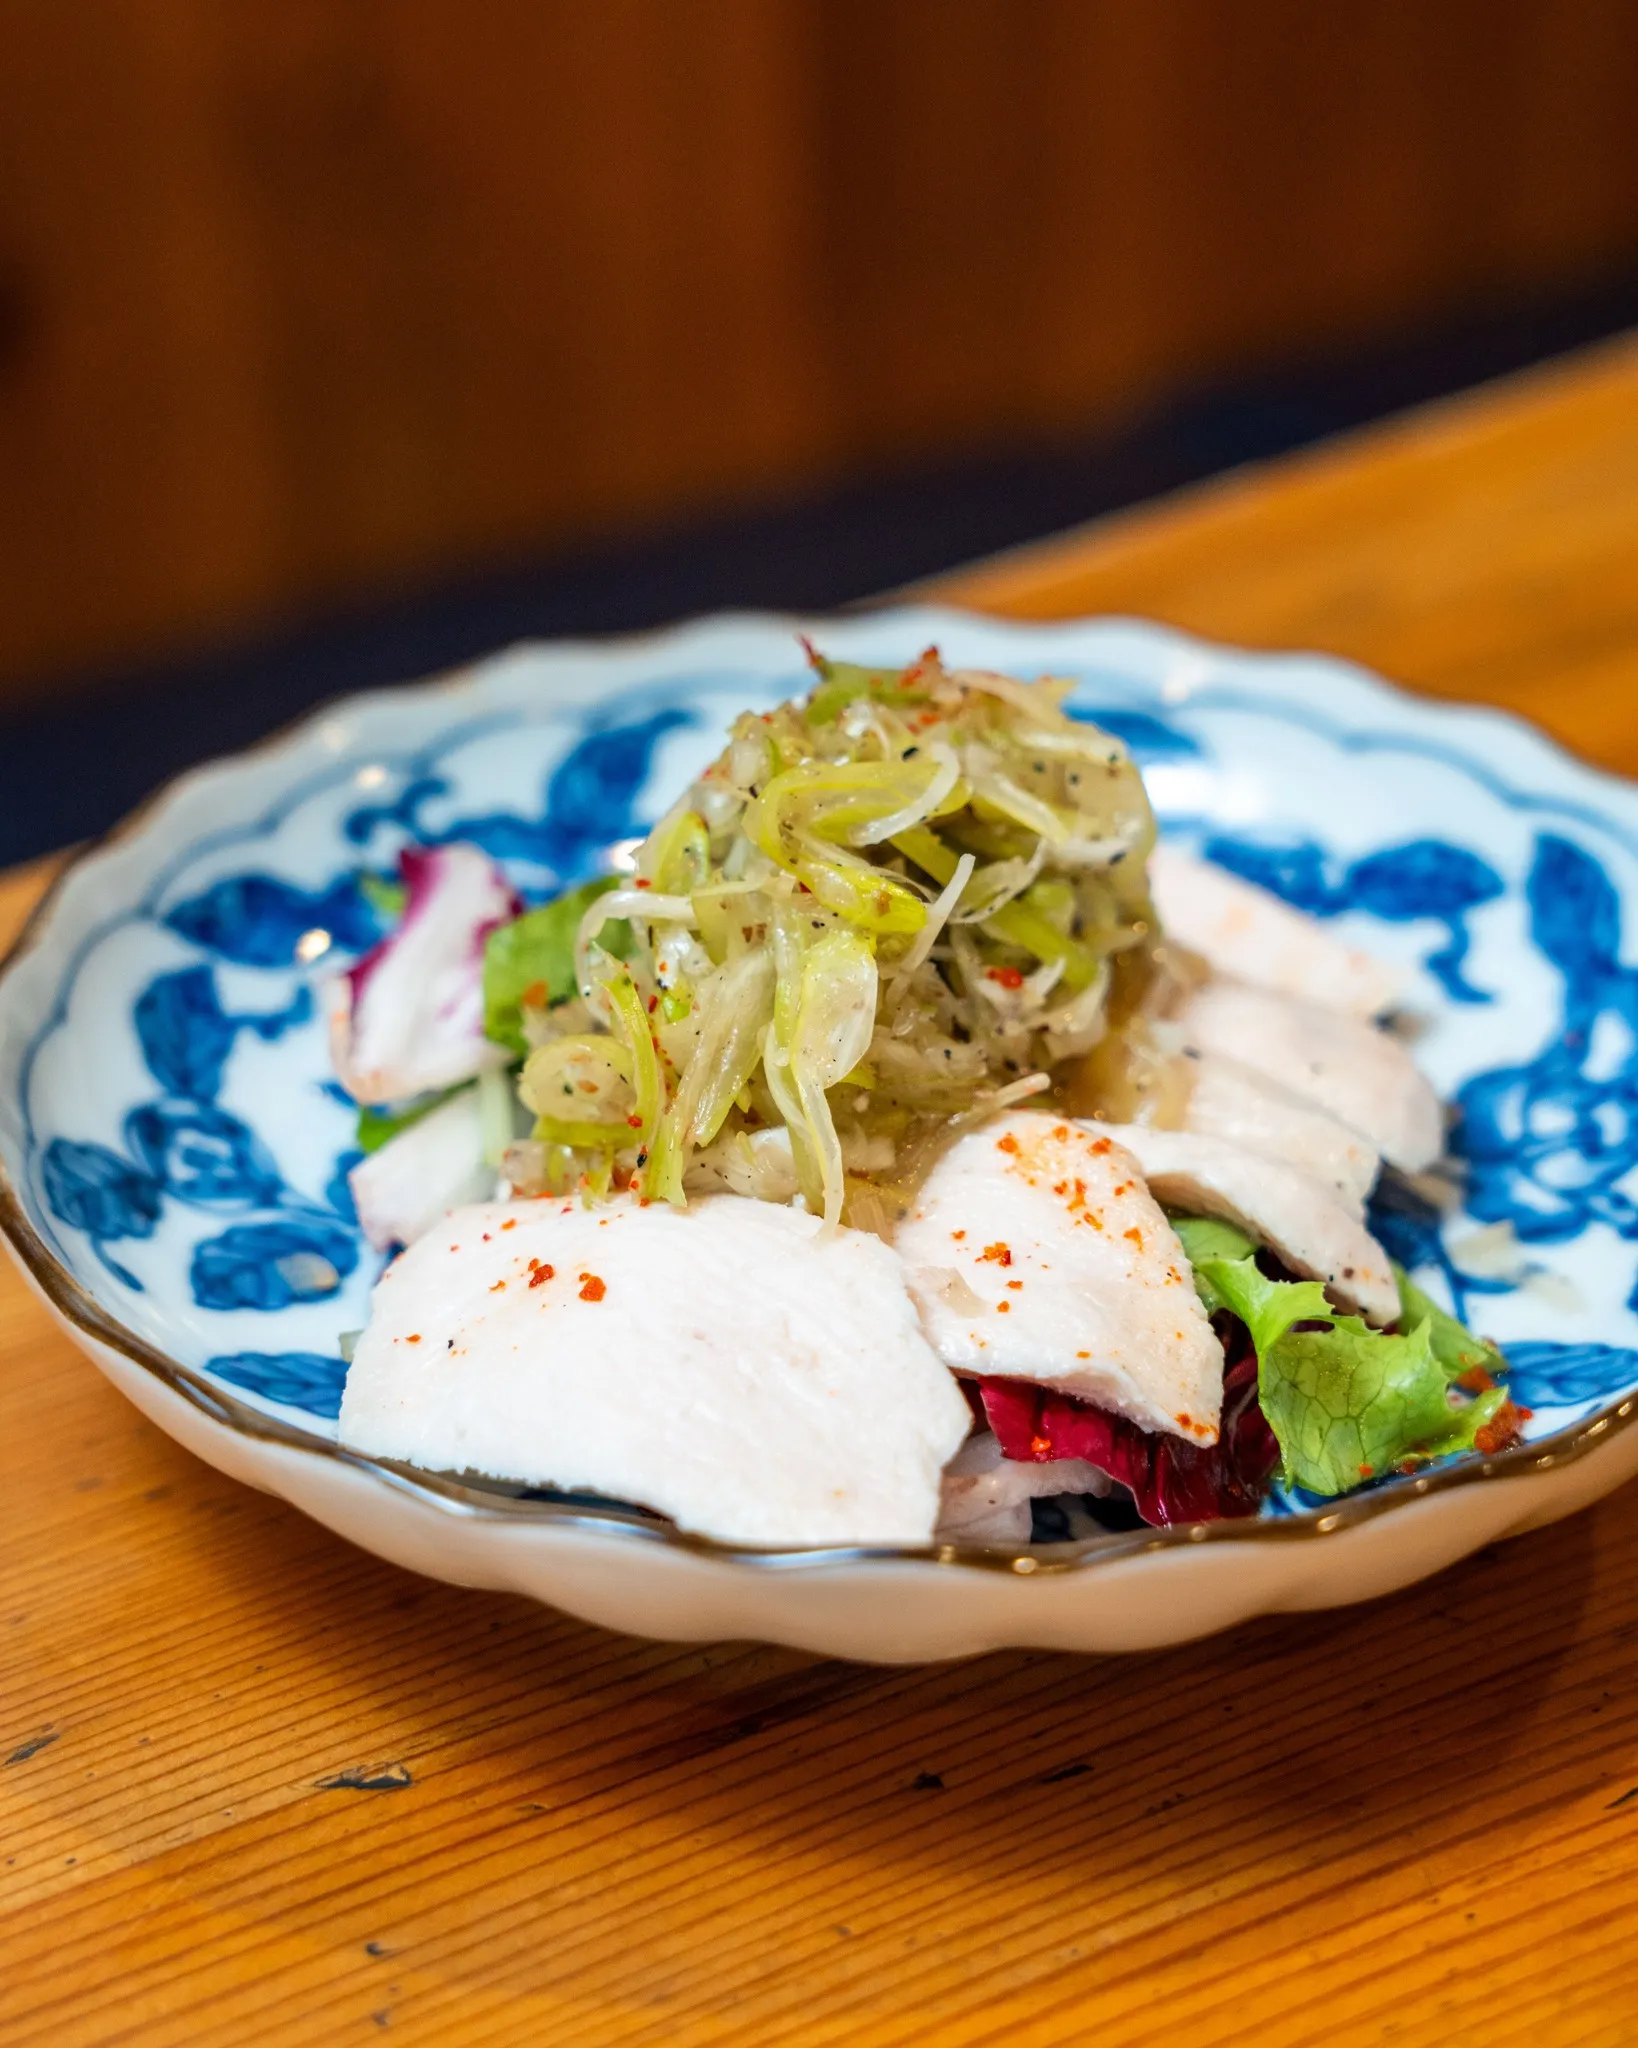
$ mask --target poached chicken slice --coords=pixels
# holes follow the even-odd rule
[[[1315,1104],[1368,1139],[1388,1162],[1410,1173],[1422,1170],[1438,1158],[1444,1140],[1440,1105],[1432,1087],[1400,1042],[1354,1017],[1228,980],[1212,980],[1193,993],[1176,1017],[1187,1046],[1233,1058]]]
[[[685,1212],[623,1196],[592,1210],[560,1198],[459,1208],[402,1254],[380,1279],[345,1384],[338,1435],[353,1450],[417,1465],[600,1493],[665,1512],[682,1527],[725,1541],[761,1544],[914,1543],[930,1540],[939,1510],[942,1469],[967,1436],[971,1417],[961,1392],[923,1337],[897,1255],[872,1234],[824,1230],[817,1216],[723,1194],[694,1199]]]
[[[1217,972],[1285,995],[1367,1019],[1392,1006],[1402,994],[1402,976],[1389,966],[1345,942],[1268,890],[1162,842],[1149,855],[1148,875],[1153,901],[1165,935],[1204,957]]]
[[[1142,1180],[1136,1160],[1111,1139],[1042,1112],[1014,1111],[959,1139],[937,1162],[895,1239],[934,1348],[952,1370],[1035,1381],[1123,1414],[1146,1430],[1171,1432],[1197,1444],[1215,1442],[1222,1395],[1223,1351],[1201,1307],[1179,1242]]]
[[[1032,1529],[1031,1500],[1067,1494],[1108,1496],[1114,1484],[1104,1472],[1082,1458],[1024,1462],[1005,1458],[998,1438],[986,1429],[971,1436],[945,1470],[937,1541],[1021,1545],[1029,1543]]]
[[[1321,1183],[1355,1217],[1359,1219],[1380,1167],[1379,1155],[1360,1133],[1243,1062],[1221,1054],[1196,1051],[1186,1062],[1191,1088],[1183,1115],[1183,1128],[1291,1164]]]
[[[1124,1147],[1136,1160],[1151,1193],[1176,1210],[1228,1219],[1279,1254],[1284,1263],[1302,1276],[1321,1280],[1338,1303],[1378,1325],[1393,1324],[1400,1312],[1398,1292],[1387,1255],[1358,1219],[1317,1180],[1289,1164],[1195,1132],[1089,1122],[1085,1127]]]

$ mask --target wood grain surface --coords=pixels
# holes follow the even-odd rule
[[[265,619],[733,503],[956,448],[1035,445],[1124,418],[1169,392],[1632,272],[1638,249],[1638,7],[1634,0],[1026,0],[487,0],[478,29],[469,0],[78,0],[0,8],[0,701],[61,691],[81,664],[126,664]]]
[[[1190,1648],[1107,1663],[1025,1653],[930,1669],[872,1670],[759,1647],[658,1647],[608,1636],[517,1601],[418,1582],[195,1463],[120,1402],[9,1275],[0,1286],[0,2041],[13,2048],[357,2042],[667,2044],[1165,2044],[1165,2048],[1628,2044],[1638,2037],[1638,1515],[1630,1489],[1576,1520],[1480,1555],[1411,1593],[1358,1610],[1269,1620]],[[1506,699],[1606,762],[1638,765],[1638,354],[1628,347],[958,579],[949,591],[1024,614],[1124,607],[1264,644],[1328,643],[1440,692]],[[25,874],[0,891],[13,924],[40,884]]]

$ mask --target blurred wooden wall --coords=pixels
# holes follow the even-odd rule
[[[14,698],[66,673],[332,598],[926,451],[1084,428],[1192,376],[1289,357],[1491,295],[1574,280],[1638,258],[1638,0],[573,0],[0,0],[0,685]]]

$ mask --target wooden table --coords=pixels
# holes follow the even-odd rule
[[[1106,1663],[1021,1653],[938,1669],[869,1670],[758,1647],[671,1648],[617,1639],[510,1599],[418,1582],[195,1463],[119,1401],[8,1275],[0,1283],[0,2041],[25,2044],[304,2044],[392,2036],[427,2043],[1043,2044],[1627,2044],[1638,2038],[1638,1506],[1630,1490],[1575,1521],[1479,1556],[1420,1589],[1367,1609],[1268,1621],[1187,1649]],[[1626,344],[950,579],[941,594],[1025,616],[1133,610],[1248,643],[1339,648],[1429,691],[1511,703],[1602,762],[1638,770],[1638,348]],[[400,1789],[326,1789],[343,1771],[392,1767]],[[40,878],[18,875],[0,900],[14,925]]]

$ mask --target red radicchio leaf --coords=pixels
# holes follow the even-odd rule
[[[333,1063],[339,1080],[360,1103],[372,1104],[399,1101],[464,1082],[504,1055],[485,1038],[483,987],[485,941],[489,932],[519,914],[521,902],[496,864],[478,847],[457,842],[432,848],[405,848],[399,857],[407,901],[398,925],[346,973],[329,983],[328,1000]]]
[[[463,948],[481,974],[483,943],[490,931],[521,914],[524,900],[507,884],[498,867],[478,850],[457,842],[451,847],[403,846],[398,857],[400,878],[405,890],[404,908],[396,926],[345,971],[355,1004],[361,1000],[377,968],[389,959],[408,926],[420,918],[431,905],[454,859],[476,863],[474,856],[485,860],[490,872],[490,890],[495,899],[488,907],[488,913],[469,923]]]
[[[1204,1448],[1165,1433],[1149,1433],[1124,1417],[1048,1388],[1013,1379],[983,1378],[977,1383],[986,1415],[1007,1459],[1030,1462],[1075,1458],[1090,1462],[1130,1489],[1142,1520],[1156,1527],[1255,1515],[1279,1460],[1278,1444],[1257,1402],[1257,1359],[1243,1324],[1221,1312],[1213,1321],[1224,1340],[1227,1359],[1222,1416],[1217,1444]]]

